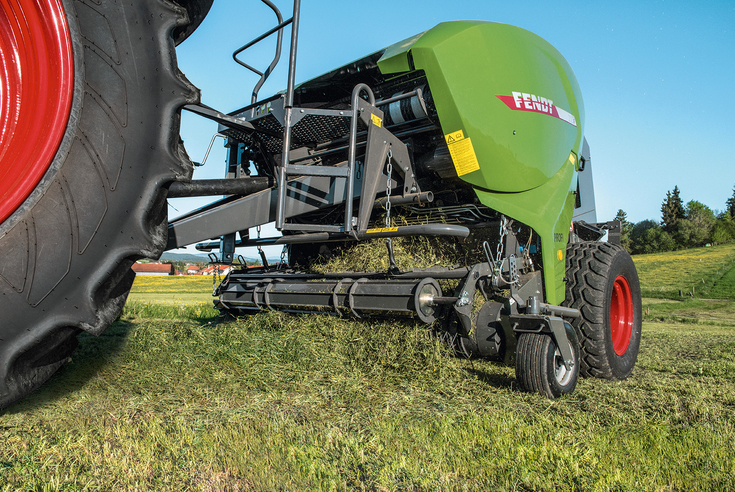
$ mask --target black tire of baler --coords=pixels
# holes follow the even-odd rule
[[[515,369],[517,382],[522,391],[534,393],[553,399],[573,392],[577,384],[579,372],[579,353],[577,336],[572,328],[566,328],[574,356],[574,364],[570,379],[567,384],[563,385],[556,379],[554,362],[556,347],[556,343],[551,335],[542,333],[521,333],[518,338],[515,357],[516,361]]]
[[[585,377],[594,377],[611,380],[622,380],[629,377],[636,363],[640,345],[642,316],[640,284],[635,266],[629,254],[621,246],[600,242],[570,243],[567,247],[566,293],[564,305],[581,310],[582,317],[573,319],[571,323],[579,337],[581,354],[581,374]],[[615,280],[618,275],[624,275],[630,287],[633,303],[633,324],[630,341],[626,352],[620,356],[614,351],[610,326],[610,301]]]
[[[120,315],[135,275],[130,268],[137,258],[160,256],[167,241],[166,185],[172,181],[191,179],[192,167],[179,138],[180,109],[184,104],[198,102],[198,92],[177,69],[172,30],[187,23],[186,10],[165,0],[101,1],[63,0],[74,52],[75,79],[71,113],[61,145],[50,167],[36,189],[13,215],[0,225],[0,409],[30,393],[50,377],[67,361],[77,344],[76,335],[82,330],[98,336]]]

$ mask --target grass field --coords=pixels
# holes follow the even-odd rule
[[[140,277],[121,318],[99,338],[84,336],[71,362],[47,384],[26,399],[0,412],[0,490],[191,490],[214,491],[257,490],[734,490],[735,485],[735,301],[678,300],[678,287],[667,279],[667,293],[677,289],[676,299],[644,298],[644,323],[640,357],[631,379],[619,383],[582,378],[573,394],[555,401],[517,391],[513,367],[454,358],[422,327],[393,320],[347,321],[325,316],[264,313],[219,325],[211,305],[211,278],[201,284],[204,294],[197,294],[195,281],[172,279],[155,291]],[[705,274],[676,260],[647,260],[648,267],[670,274],[677,264],[692,278]],[[650,269],[641,273],[645,293],[659,288]],[[728,294],[725,273],[710,284]],[[702,262],[710,278],[719,275],[706,255]]]
[[[709,297],[735,299],[735,244],[723,245],[672,252],[638,255],[633,257],[641,282],[643,297],[678,298],[680,292],[684,295],[692,294],[696,297]]]

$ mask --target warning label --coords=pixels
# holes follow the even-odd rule
[[[378,127],[381,127],[382,123],[382,119],[376,115],[375,114],[371,114],[371,120],[374,125]]]
[[[464,135],[462,130],[461,130],[445,135],[445,139],[446,139],[448,145],[455,143],[460,140],[464,139]]]
[[[394,232],[398,230],[398,227],[387,227],[385,228],[377,228],[369,229],[365,232],[370,233],[379,233]]]
[[[451,157],[458,175],[459,176],[470,173],[479,169],[480,167],[470,137],[465,138],[463,131],[460,130],[455,132],[445,135]]]

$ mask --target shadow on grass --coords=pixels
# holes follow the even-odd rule
[[[117,320],[98,338],[85,333],[78,334],[79,345],[73,354],[70,361],[46,382],[27,397],[1,411],[0,415],[5,414],[24,413],[53,402],[69,394],[79,391],[119,354],[124,348],[126,339],[135,325],[127,321]]]
[[[474,368],[467,368],[466,371],[470,374],[474,375],[480,382],[499,389],[509,389],[507,390],[515,389],[517,390],[518,386],[515,378],[504,374],[488,372],[480,369],[478,369]]]

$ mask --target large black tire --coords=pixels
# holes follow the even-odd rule
[[[7,220],[0,224],[0,408],[5,407],[38,387],[62,366],[76,346],[76,335],[82,330],[98,336],[121,312],[134,278],[131,266],[137,258],[160,256],[167,241],[167,183],[191,178],[192,167],[179,138],[180,107],[198,101],[198,91],[178,72],[172,34],[176,27],[187,25],[186,10],[165,0],[63,0],[63,9],[69,25],[74,62],[74,87],[69,120],[60,146],[50,166],[35,190]]]
[[[582,317],[574,319],[572,323],[580,339],[581,351],[581,374],[586,377],[590,376],[612,380],[626,379],[631,373],[636,363],[639,350],[641,333],[641,292],[636,268],[629,254],[621,246],[600,242],[570,243],[567,248],[566,299],[564,305],[581,310]]]
[[[554,399],[566,394],[570,394],[575,389],[579,373],[579,344],[574,329],[566,324],[566,330],[574,360],[574,365],[567,370],[560,352],[552,336],[544,333],[521,333],[519,337],[516,352],[516,376],[518,384],[523,391],[538,393],[549,398]]]

